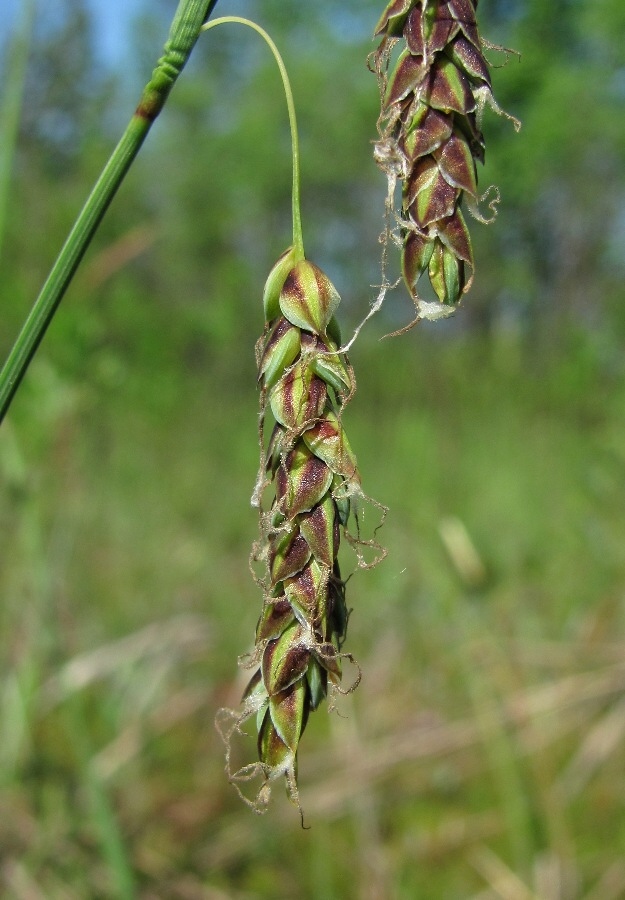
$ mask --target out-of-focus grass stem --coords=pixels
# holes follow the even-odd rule
[[[16,341],[0,376],[0,423],[4,417],[30,363],[106,211],[140,149],[153,123],[162,109],[171,89],[187,61],[200,33],[202,25],[218,0],[180,0],[163,53],[144,90],[136,110],[121,139],[111,155],[78,217]]]
[[[531,803],[527,793],[524,775],[519,759],[520,755],[514,736],[508,729],[499,709],[499,702],[492,681],[493,666],[489,672],[481,669],[476,656],[470,652],[463,662],[466,670],[466,684],[473,706],[475,720],[482,737],[485,758],[491,774],[493,786],[498,795],[498,805],[502,812],[511,855],[518,873],[529,874],[535,853],[535,844]],[[476,611],[468,609],[466,617],[466,633],[469,640],[463,646],[463,653],[471,646],[479,647],[496,653],[496,647],[488,647],[488,636]]]
[[[9,205],[10,180],[16,148],[27,63],[34,19],[36,0],[23,0],[20,20],[13,39],[8,49],[5,72],[0,74],[4,88],[3,93],[3,100],[0,106],[0,134],[2,138],[0,145],[0,257],[1,259]]]
[[[85,712],[82,695],[78,692],[68,703],[66,720],[68,736],[74,749],[86,792],[91,814],[98,833],[102,855],[106,863],[113,890],[113,896],[121,900],[134,900],[136,895],[134,874],[126,849],[124,839],[106,789],[93,763],[93,754],[88,733],[89,716]]]

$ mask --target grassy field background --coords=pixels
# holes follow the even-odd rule
[[[203,56],[171,99],[171,111],[113,207],[12,407],[0,435],[0,894],[12,900],[415,900],[615,900],[625,897],[625,384],[621,218],[623,131],[617,80],[608,92],[622,7],[602,0],[603,18],[566,8],[566,39],[587,52],[583,73],[551,41],[560,21],[538,2],[484,5],[491,37],[510,34],[524,61],[496,72],[504,102],[525,121],[521,136],[495,118],[484,184],[497,179],[504,199],[499,222],[475,233],[478,274],[472,294],[453,319],[380,341],[411,314],[399,293],[361,335],[351,354],[359,388],[344,417],[367,493],[389,509],[378,538],[389,552],[382,564],[349,579],[349,642],[364,676],[358,690],[312,716],[301,745],[299,771],[305,825],[278,785],[267,816],[257,817],[241,804],[225,777],[223,747],[213,722],[220,707],[237,704],[246,679],[236,658],[250,649],[261,600],[247,566],[258,523],[249,502],[258,463],[254,341],[263,326],[260,299],[264,277],[288,236],[288,164],[282,107],[273,72],[250,50],[243,67],[234,36]],[[259,6],[290,51],[296,95],[303,99],[304,220],[309,256],[325,268],[343,294],[344,334],[363,317],[377,278],[383,185],[369,158],[378,98],[362,64],[379,5],[370,0],[345,24],[334,3],[296,6],[288,23],[272,1]],[[79,0],[65,0],[59,27],[42,10],[29,40],[28,67],[5,204],[0,345],[4,356],[87,189],[104,160],[129,85],[102,73],[89,82],[89,19]],[[147,12],[135,52],[137,66],[171,8],[166,2]],[[561,114],[584,90],[588,129]],[[363,528],[372,535],[381,515],[374,504],[363,508]],[[249,4],[224,2],[223,12],[249,12]],[[358,568],[346,549],[342,570]],[[241,741],[241,764],[255,751]],[[593,132],[606,144],[598,161]]]
[[[349,584],[350,648],[363,668],[363,684],[329,716],[322,710],[310,721],[299,760],[307,832],[279,788],[268,816],[258,819],[240,804],[224,778],[222,749],[212,722],[219,707],[238,700],[235,658],[249,648],[260,601],[246,567],[256,522],[248,500],[256,466],[254,386],[198,376],[178,378],[180,403],[138,416],[133,388],[122,384],[111,395],[86,380],[80,389],[47,391],[48,374],[41,363],[3,440],[3,629],[9,639],[2,699],[2,875],[9,897],[277,897],[620,897],[625,889],[622,760],[625,734],[623,452],[624,377],[591,351],[572,391],[567,357],[540,366],[508,339],[499,344],[460,337],[437,347],[425,333],[377,344],[363,340],[354,354],[361,385],[346,419],[369,493],[390,508],[381,536],[390,553],[376,570],[356,573]],[[463,545],[468,535],[478,559]]]

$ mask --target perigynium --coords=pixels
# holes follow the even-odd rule
[[[227,772],[235,786],[260,776],[262,784],[253,802],[241,795],[258,813],[266,809],[273,780],[285,775],[289,797],[299,807],[296,772],[298,746],[310,712],[316,710],[330,689],[345,692],[340,686],[343,660],[354,660],[341,650],[348,619],[344,584],[337,559],[341,533],[356,547],[368,543],[381,550],[374,541],[366,542],[346,529],[362,495],[356,460],[343,428],[342,412],[355,387],[353,372],[345,355],[340,352],[341,339],[334,314],[341,298],[327,276],[314,264],[288,250],[272,269],[264,289],[265,331],[257,345],[258,374],[261,387],[261,440],[269,410],[273,424],[252,501],[261,508],[259,540],[251,557],[264,566],[264,574],[258,579],[263,591],[263,606],[256,630],[254,651],[243,663],[255,670],[244,693],[240,711],[222,710],[221,731],[227,747]],[[258,761],[231,772],[231,738],[251,716],[256,718]],[[265,489],[272,486],[270,509],[263,511],[260,503]],[[354,690],[360,678],[357,666],[355,679],[348,691]],[[359,550],[359,564],[367,566]]]
[[[402,254],[402,275],[414,302],[418,318],[433,318],[450,311],[472,284],[474,264],[471,240],[463,212],[463,203],[478,220],[487,221],[477,208],[481,198],[478,192],[476,161],[484,162],[485,141],[480,126],[485,105],[504,115],[492,94],[490,66],[484,54],[484,48],[499,49],[481,39],[476,22],[477,0],[390,0],[374,32],[384,37],[373,59],[381,90],[381,110],[378,127],[380,137],[375,149],[376,160],[389,179],[389,212],[392,208],[394,187],[398,177],[402,182],[402,199],[399,225]],[[426,270],[437,300],[431,304],[417,294],[417,283]],[[387,72],[393,48],[399,41],[403,45],[390,76]],[[494,216],[498,199],[497,191],[489,206]],[[518,130],[520,122],[508,115]]]

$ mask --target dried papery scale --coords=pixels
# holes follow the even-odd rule
[[[261,395],[261,435],[268,412],[274,424],[263,458],[253,502],[259,506],[266,487],[272,487],[270,509],[260,512],[261,534],[252,559],[263,564],[264,574],[258,578],[264,593],[263,609],[257,625],[255,649],[244,664],[255,669],[244,694],[240,711],[227,711],[221,727],[227,744],[229,777],[236,785],[261,775],[262,787],[250,805],[260,813],[268,804],[271,782],[284,775],[291,800],[299,807],[296,771],[298,745],[310,712],[316,709],[331,690],[345,691],[340,686],[344,659],[354,660],[341,650],[348,620],[344,586],[337,558],[341,533],[353,544],[359,540],[347,532],[348,521],[362,495],[357,464],[342,425],[342,409],[354,391],[353,371],[345,355],[340,352],[340,336],[334,316],[340,297],[328,278],[318,267],[289,250],[279,260],[268,277],[264,293],[266,327],[256,349]],[[257,723],[259,761],[230,773],[230,738],[254,715]]]
[[[402,181],[400,228],[403,277],[417,308],[417,318],[436,317],[456,305],[471,286],[474,266],[472,246],[463,208],[482,221],[486,221],[478,209],[477,161],[483,162],[485,146],[480,122],[485,104],[502,114],[493,97],[489,67],[483,50],[492,46],[480,38],[476,21],[477,0],[393,0],[387,6],[374,32],[383,38],[373,61],[380,83],[382,106],[378,126],[380,138],[375,147],[376,160],[389,179],[389,201],[391,205],[396,178]],[[422,301],[416,290],[420,277],[426,272],[437,299],[434,304]],[[388,69],[392,51],[399,41],[403,46],[389,76]],[[489,204],[494,215],[496,200]],[[508,115],[518,130],[519,122]]]

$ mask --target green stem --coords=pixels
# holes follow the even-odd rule
[[[300,203],[300,167],[298,134],[294,100],[289,78],[284,62],[275,44],[267,32],[255,22],[238,16],[224,16],[204,25],[202,30],[207,31],[221,24],[234,23],[244,25],[253,29],[263,38],[269,47],[277,63],[282,80],[287,105],[291,135],[292,149],[293,180],[292,191],[293,246],[295,253],[295,263],[305,258],[303,242]]]
[[[187,61],[200,33],[202,25],[216,4],[217,0],[180,0],[164,49],[150,80],[144,89],[138,106],[126,130],[107,163],[78,217],[20,333],[0,375],[0,423],[4,417],[27,369],[101,220],[142,145],[154,121],[162,109],[170,91]]]

